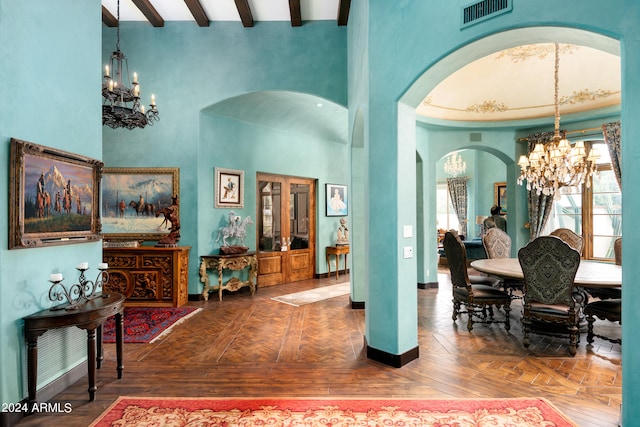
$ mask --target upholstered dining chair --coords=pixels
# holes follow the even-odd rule
[[[621,266],[622,264],[622,237],[618,237],[614,242],[614,250],[615,264]]]
[[[621,288],[593,288],[588,290],[588,292],[592,297],[602,299],[621,299]],[[614,242],[614,256],[616,265],[622,265],[622,238],[618,237]]]
[[[480,319],[478,323],[504,323],[507,332],[510,328],[510,308],[511,299],[509,294],[497,288],[500,280],[486,276],[468,276],[465,247],[455,231],[447,231],[443,243],[450,271],[453,294],[453,311],[452,318],[455,322],[461,314],[466,313],[468,317],[467,326],[468,331],[472,331],[475,317]],[[504,309],[504,320],[495,320],[493,307]],[[464,305],[464,311],[460,310]]]
[[[573,231],[567,228],[559,228],[552,231],[549,235],[558,237],[564,241],[581,254],[582,254],[583,242],[583,237],[579,235]]]
[[[488,258],[490,259],[499,258],[510,258],[512,242],[510,236],[502,230],[496,227],[495,227],[488,230],[483,237],[483,245]],[[500,287],[508,292],[512,298],[519,298],[521,297],[513,295],[515,290],[521,291],[524,287],[524,283],[522,280],[514,279],[501,279],[500,283]]]
[[[602,320],[606,320],[620,324],[621,324],[621,298],[611,298],[609,299],[604,299],[588,303],[584,309],[584,313],[587,318],[588,327],[587,334],[587,340],[588,344],[592,344],[594,341],[594,337],[604,339],[613,343],[622,344],[621,338],[613,338],[602,334],[594,333],[594,325],[596,317]]]
[[[580,255],[578,251],[570,246],[561,239],[554,236],[540,236],[519,250],[518,257],[524,276],[525,285],[524,292],[522,321],[523,325],[523,346],[530,347],[530,333],[550,335],[555,335],[569,336],[569,354],[575,356],[579,334],[579,304],[573,299],[573,284],[580,262]]]

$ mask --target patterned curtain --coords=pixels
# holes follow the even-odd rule
[[[467,202],[468,198],[467,193],[467,183],[468,177],[463,177],[446,178],[449,192],[452,202],[454,211],[455,211],[460,225],[460,234],[467,236]]]
[[[610,153],[612,167],[620,189],[621,191],[621,138],[620,131],[621,121],[607,123],[602,125],[604,138]]]
[[[530,234],[531,241],[538,237],[542,231],[548,219],[553,207],[554,195],[546,195],[542,194],[538,195],[535,190],[528,191]],[[528,146],[528,153],[532,151],[537,143],[549,143],[553,138],[555,132],[541,132],[527,136]]]

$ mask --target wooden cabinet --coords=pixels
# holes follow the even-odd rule
[[[188,302],[188,263],[190,247],[175,247],[171,248],[149,247],[142,246],[135,248],[103,248],[103,261],[109,264],[109,280],[106,286],[106,290],[118,292],[126,296],[125,306],[169,306],[178,307]]]

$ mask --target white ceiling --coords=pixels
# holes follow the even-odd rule
[[[418,116],[446,121],[483,122],[529,120],[554,116],[554,68],[555,56],[554,43],[519,46],[484,57],[465,66],[449,76],[437,85],[417,108]],[[560,44],[559,77],[559,89],[560,115],[597,113],[606,109],[619,107],[621,102],[621,77],[620,58],[615,55],[584,46]]]
[[[254,21],[290,21],[291,19],[288,0],[248,0]],[[339,6],[339,0],[300,0],[301,17],[303,21],[316,20],[336,20]],[[234,0],[199,0],[210,21],[240,21],[240,17]],[[183,0],[149,0],[165,21],[194,21],[193,17]],[[145,17],[131,0],[120,0],[120,20],[125,21],[147,21]],[[117,17],[117,0],[102,0],[102,5],[106,7],[114,17]]]

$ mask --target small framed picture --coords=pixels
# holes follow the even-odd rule
[[[507,213],[507,187],[506,182],[496,182],[494,185],[494,204],[501,207],[501,214],[503,215]]]
[[[346,185],[332,184],[326,184],[326,216],[348,216],[348,189]]]
[[[239,170],[225,169],[215,167],[215,180],[214,185],[215,189],[214,200],[214,208],[244,208],[244,171]]]

